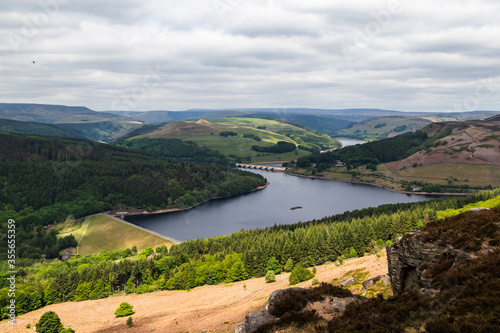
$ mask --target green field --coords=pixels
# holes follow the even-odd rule
[[[189,120],[169,122],[160,127],[154,128],[152,132],[141,133],[126,140],[132,140],[142,138],[176,138],[197,143],[198,145],[208,147],[232,158],[255,162],[282,161],[290,161],[311,154],[306,150],[299,149],[295,152],[276,154],[255,151],[250,148],[255,145],[266,147],[270,147],[281,141],[293,143],[298,147],[300,145],[312,149],[334,148],[339,146],[338,142],[327,135],[313,130],[296,126],[275,120],[255,118],[219,118],[221,119],[198,120]],[[239,135],[231,137],[222,137],[218,134],[225,131],[231,131]],[[243,137],[247,134],[259,137],[261,141]]]
[[[86,218],[78,229],[58,234],[58,238],[73,234],[78,242],[79,240],[78,254],[84,255],[94,253],[98,253],[102,250],[113,251],[121,249],[131,248],[137,246],[138,253],[150,246],[154,249],[159,246],[164,244],[170,247],[173,243],[145,231],[117,221],[103,215],[95,215]]]

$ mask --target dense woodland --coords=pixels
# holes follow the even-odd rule
[[[214,165],[194,164],[171,159],[162,159],[126,149],[93,142],[87,140],[69,139],[0,134],[0,226],[4,229],[7,219],[16,219],[17,255],[21,258],[39,258],[43,253],[49,258],[55,257],[61,248],[55,240],[55,236],[44,231],[44,227],[63,221],[69,214],[77,218],[116,208],[136,208],[150,210],[175,207],[180,208],[188,207],[215,197],[226,197],[245,193],[265,184],[266,180],[259,175]],[[0,248],[1,253],[7,253],[6,243],[2,242]]]
[[[297,166],[302,167],[307,167],[314,163],[321,165],[325,168],[336,164],[339,160],[347,165],[348,169],[357,167],[360,165],[366,165],[371,164],[376,166],[381,163],[386,163],[399,160],[404,158],[416,151],[416,148],[421,146],[428,141],[427,134],[420,131],[413,133],[407,133],[388,139],[366,143],[362,145],[358,145],[346,147],[340,150],[322,154],[316,154],[298,159]]]
[[[18,314],[34,310],[45,305],[57,302],[103,298],[119,291],[142,293],[158,290],[190,289],[201,285],[244,280],[250,277],[263,277],[269,269],[277,272],[290,270],[294,267],[309,267],[364,254],[389,243],[396,237],[404,234],[409,230],[419,228],[428,222],[437,218],[438,214],[451,214],[457,209],[472,203],[496,198],[500,194],[500,190],[479,193],[471,196],[406,204],[394,204],[354,211],[304,223],[276,226],[264,229],[242,231],[225,236],[187,241],[168,249],[164,246],[145,249],[137,258],[135,249],[110,252],[103,251],[99,254],[73,258],[66,262],[54,261],[50,263],[28,265],[22,268],[17,278],[19,289]],[[0,291],[0,308],[4,317],[7,299],[7,289],[5,285]],[[153,252],[157,254],[153,259],[147,259]]]
[[[163,157],[168,157],[186,161],[225,165],[230,165],[231,163],[230,159],[221,153],[206,147],[202,147],[191,141],[185,141],[174,138],[139,138],[141,139],[125,140],[121,140],[116,143],[118,145],[153,155]]]
[[[293,151],[298,148],[295,144],[283,141],[278,141],[275,145],[267,147],[263,146],[255,145],[252,146],[251,149],[258,152],[262,152],[273,153],[277,154],[280,153],[284,153]]]

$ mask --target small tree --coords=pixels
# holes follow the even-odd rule
[[[290,275],[289,280],[290,285],[294,285],[307,280],[311,279],[314,275],[312,272],[305,268],[299,265],[292,270],[292,271]]]
[[[126,302],[124,302],[120,304],[119,308],[115,311],[115,315],[118,319],[118,317],[123,317],[131,315],[135,313],[133,310],[133,306]]]
[[[359,256],[358,255],[356,249],[353,247],[351,247],[349,251],[349,255],[351,258]]]
[[[284,267],[284,271],[287,272],[288,272],[292,271],[293,267],[293,262],[292,258],[289,258],[286,263]]]
[[[268,262],[266,268],[266,272],[269,271],[273,271],[275,275],[276,274],[280,274],[281,272],[281,266],[280,264],[275,257],[272,257]]]
[[[128,318],[126,323],[129,328],[133,326],[133,321],[132,317],[130,317]]]
[[[271,283],[276,281],[275,275],[273,271],[272,270],[268,270],[270,271],[267,271],[265,278],[266,283]]]
[[[63,327],[63,326],[58,316],[55,312],[51,311],[48,311],[43,314],[36,325],[36,332],[43,333],[59,333],[59,332]]]

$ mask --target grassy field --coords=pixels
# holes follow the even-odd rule
[[[319,146],[323,145],[327,148],[334,148],[336,141],[324,134],[302,128],[275,120],[255,118],[219,118],[221,119],[198,120],[187,120],[165,123],[162,127],[150,132],[127,139],[132,140],[142,138],[157,138],[161,137],[176,138],[197,143],[199,145],[208,147],[232,158],[251,158],[252,162],[285,161],[295,160],[300,157],[309,155],[311,153],[304,150],[289,153],[277,154],[258,152],[251,149],[255,145],[267,147],[272,146],[281,141],[307,146],[311,148],[315,145]],[[218,134],[225,131],[237,132],[238,137],[222,137]],[[250,138],[243,138],[244,135],[258,136],[262,141],[257,141]]]
[[[447,184],[450,179],[454,185],[486,186],[490,185],[494,187],[500,186],[500,167],[488,165],[478,165],[451,163],[441,163],[437,164],[420,166],[413,168],[407,168],[396,173],[392,176],[408,181],[421,181],[438,184]]]
[[[79,243],[78,253],[83,255],[100,252],[102,250],[112,251],[120,249],[132,248],[135,244],[139,252],[148,247],[155,248],[164,244],[170,247],[172,243],[162,238],[142,230],[107,217],[102,215],[95,215],[86,218],[79,228],[59,234],[58,237],[62,237],[73,234]]]

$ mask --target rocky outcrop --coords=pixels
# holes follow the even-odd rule
[[[405,290],[416,290],[423,293],[434,294],[438,291],[432,288],[432,279],[426,277],[425,270],[435,264],[444,256],[451,258],[456,262],[466,259],[472,258],[471,254],[448,247],[439,246],[435,244],[427,242],[425,243],[418,240],[418,232],[412,234],[397,238],[392,246],[387,247],[388,270],[394,295],[400,294]]]

